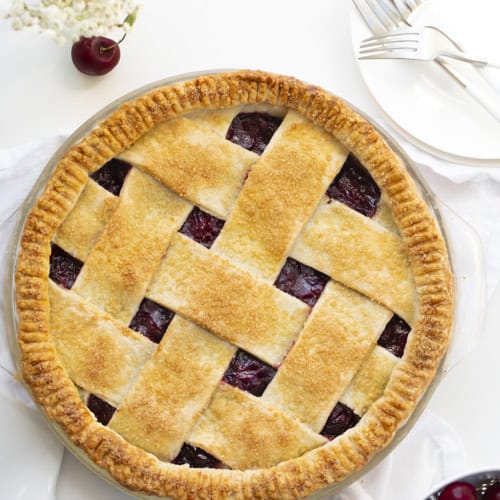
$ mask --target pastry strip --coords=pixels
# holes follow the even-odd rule
[[[157,455],[160,459],[169,461],[175,458],[193,425],[208,402],[213,392],[218,385],[236,349],[200,328],[188,320],[175,316],[153,356],[146,364],[137,380],[109,423],[109,427],[113,429],[130,442]]]
[[[142,335],[129,329],[73,292],[61,288],[49,280],[49,289],[51,337],[55,345],[59,357],[64,364],[69,375],[75,384],[115,405],[121,401],[128,391],[134,379],[155,348],[154,344]]]
[[[185,118],[177,118],[161,124],[140,139],[117,157],[136,165],[148,172],[173,191],[210,213],[220,218],[225,219],[241,189],[246,174],[251,166],[257,159],[257,155],[220,137],[205,127]]]
[[[120,197],[120,203],[88,256],[72,290],[90,301],[116,318],[128,325],[143,298],[146,288],[168,245],[171,235],[179,228],[193,206],[167,189],[150,176],[137,169],[132,169],[125,180]]]
[[[249,104],[237,106],[228,109],[216,110],[209,109],[193,111],[185,115],[185,117],[211,130],[221,137],[226,138],[228,131],[233,120],[239,113],[262,113],[282,118],[287,114],[287,109],[282,106],[272,105],[265,103]]]
[[[225,140],[229,128],[233,119],[241,110],[243,106],[238,106],[232,108],[220,110],[199,110],[186,114],[185,117],[210,130]],[[254,159],[257,160],[257,154]]]
[[[146,292],[147,297],[164,306],[181,314],[226,340],[239,346],[270,364],[275,365],[279,363],[302,328],[305,320],[309,313],[309,308],[306,304],[263,281],[255,279],[251,274],[241,269],[190,239],[178,233],[173,238],[166,255]]]
[[[278,408],[294,416],[317,432],[321,431],[331,411],[358,370],[363,360],[371,349],[392,315],[390,311],[367,298],[333,281],[329,281],[306,323],[297,341],[286,357],[276,375],[266,389],[262,398]]]
[[[56,233],[54,239],[55,243],[73,256],[82,261],[86,259],[105,225],[118,205],[119,199],[103,188],[90,178],[72,210],[68,214]]]
[[[403,242],[396,234],[340,203],[333,200],[329,203],[321,204],[312,218],[299,236],[291,252],[293,258],[318,270],[347,286],[373,299],[395,312],[411,326],[414,322],[417,309],[417,302],[415,286]]]
[[[198,421],[188,438],[188,442],[207,451],[232,468],[241,470],[271,467],[284,460],[301,456],[306,452],[328,442],[324,437],[313,432],[307,427],[258,398],[226,384],[221,384],[211,401],[209,406]]]
[[[236,202],[234,209],[212,249],[245,269],[264,279],[273,280],[279,272],[294,241],[304,225],[316,208],[327,188],[343,164],[348,152],[328,134],[294,112],[289,112],[274,135],[260,159],[253,167]]]
[[[398,361],[398,358],[385,349],[377,345],[369,355],[342,397],[341,402],[350,407],[357,415],[362,416],[366,412],[370,405],[382,395],[394,367]]]

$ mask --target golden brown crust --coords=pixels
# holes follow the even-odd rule
[[[417,299],[411,271],[409,265],[404,244],[398,235],[370,219],[349,208],[345,204],[332,200],[319,206],[314,215],[303,229],[291,251],[291,257],[322,272],[347,286],[384,305],[404,319],[408,324],[413,325],[417,311]]]
[[[196,423],[188,439],[189,442],[215,455],[232,468],[243,470],[270,467],[287,459],[298,456],[327,442],[326,438],[314,432],[307,426],[302,424],[285,412],[281,412],[274,407],[263,402],[263,400],[229,385],[222,383],[213,396],[207,409]]]
[[[366,297],[332,280],[328,283],[314,307],[297,341],[287,355],[273,379],[267,387],[262,398],[294,416],[317,432],[322,430],[330,413],[368,353],[372,350],[375,343],[392,315],[390,311]]]
[[[147,363],[122,404],[115,412],[108,425],[131,442],[167,461],[175,458],[187,436],[202,411],[207,405],[210,397],[219,383],[234,353],[236,348],[205,331],[193,323],[179,316],[175,316],[155,353]]]
[[[274,280],[280,270],[293,242],[325,193],[328,186],[340,169],[348,153],[324,131],[294,112],[288,113],[260,159],[253,167],[236,202],[235,207],[213,247],[214,251],[225,256],[264,279]],[[281,188],[276,192],[277,184]]]
[[[153,178],[137,169],[132,169],[124,184],[117,209],[113,214],[88,255],[83,268],[71,289],[117,319],[128,325],[138,308],[148,284],[166,249],[170,240],[187,216],[192,208],[188,202],[166,188]]]
[[[434,376],[439,362],[447,347],[452,318],[452,283],[445,244],[435,221],[400,161],[373,127],[351,110],[338,98],[291,78],[260,72],[243,71],[234,73],[206,76],[171,87],[157,89],[117,110],[81,142],[70,149],[59,163],[44,192],[26,219],[16,273],[16,295],[23,376],[35,399],[74,442],[83,449],[94,462],[107,470],[118,481],[130,489],[155,495],[182,498],[291,498],[304,496],[331,483],[340,481],[365,465],[373,456],[390,442],[396,431],[406,420]],[[51,240],[87,182],[87,174],[121,152],[157,124],[197,109],[215,109],[260,102],[282,105],[297,111],[330,133],[361,160],[391,202],[395,220],[407,250],[418,296],[418,314],[403,358],[394,369],[382,397],[372,404],[358,425],[338,438],[297,458],[283,462],[274,467],[250,471],[191,469],[160,462],[152,455],[128,443],[112,430],[97,423],[82,401],[57,355],[49,333],[48,267]]]
[[[222,338],[250,352],[270,364],[275,365],[280,363],[293,342],[300,332],[309,312],[309,307],[298,299],[281,291],[265,281],[254,278],[250,273],[237,267],[229,261],[217,255],[183,235],[177,234],[172,238],[172,242],[151,284],[146,293],[151,299],[188,318]]]
[[[144,336],[130,329],[77,295],[56,285],[51,281],[49,285],[49,295],[51,311],[50,320],[51,339],[56,347],[58,355],[75,384],[93,393],[115,405],[120,402],[129,391],[131,383],[154,350],[154,344]]]
[[[258,160],[257,155],[228,141],[214,133],[210,133],[207,129],[186,118],[178,118],[162,124],[140,139],[118,157],[136,165],[160,180],[163,184],[186,199],[219,217],[225,218],[233,205],[243,183],[244,178],[252,164]]]
[[[353,410],[358,415],[364,415],[370,405],[382,395],[394,367],[399,359],[387,350],[377,345],[367,357],[361,368],[358,372],[341,398],[341,402]]]
[[[95,244],[97,238],[107,222],[115,210],[118,203],[118,198],[110,193],[94,182],[87,182],[87,183],[77,202],[62,224],[58,229],[54,237],[54,242],[59,246],[64,249],[74,257],[82,261],[86,259],[90,251]]]

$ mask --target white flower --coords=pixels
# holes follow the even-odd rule
[[[128,31],[133,23],[140,5],[138,0],[19,0],[12,0],[6,16],[11,19],[13,29],[20,30],[25,28],[36,27],[42,32],[49,34],[59,43],[63,43],[67,37],[77,41],[81,36],[90,36],[105,35],[118,26]]]

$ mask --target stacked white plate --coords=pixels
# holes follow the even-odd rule
[[[423,149],[443,158],[460,162],[500,165],[500,122],[494,118],[459,86],[443,69],[433,62],[398,60],[358,60],[361,74],[370,92],[392,124],[403,136]],[[464,49],[487,56],[493,61],[500,61],[500,49],[498,23],[500,16],[500,0],[427,0],[411,14],[410,23],[418,26],[433,25],[442,29],[459,43]],[[468,78],[485,77],[498,91],[498,99],[500,103],[500,70],[487,68],[479,71],[468,64],[458,62],[456,68]],[[351,22],[353,47],[356,55],[361,40],[372,35],[353,7]]]

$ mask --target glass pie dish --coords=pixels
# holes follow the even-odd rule
[[[478,332],[484,307],[483,291],[484,286],[480,248],[475,237],[471,237],[473,231],[451,212],[433,195],[431,191],[419,177],[411,162],[387,133],[367,118],[379,131],[396,154],[403,160],[420,191],[421,195],[432,209],[446,239],[456,281],[455,321],[454,340],[446,359],[441,364],[439,372],[411,416],[397,433],[391,444],[381,452],[371,461],[370,467],[378,462],[404,437],[425,407],[428,400],[440,378],[457,360],[458,352],[463,352],[463,344],[470,342],[470,336],[465,337],[461,332]],[[179,76],[150,85],[125,96],[104,109],[89,120],[73,134],[53,157],[20,210],[9,222],[13,228],[13,233],[11,245],[7,252],[9,262],[7,282],[11,308],[8,317],[8,329],[10,333],[11,345],[16,363],[19,369],[19,354],[17,350],[15,300],[13,280],[20,235],[27,214],[44,187],[55,166],[66,151],[90,132],[102,120],[122,104],[149,91],[158,87],[180,83],[202,75],[215,72],[214,71]],[[77,449],[57,426],[51,423],[69,449],[95,471],[107,479],[111,479],[106,472],[94,465],[81,450]],[[349,476],[349,480],[340,482],[331,487],[316,493],[313,497],[319,498],[339,490],[365,473],[366,467],[358,473]],[[459,311],[466,311],[467,315],[459,316]],[[464,277],[468,278],[464,287]],[[469,241],[469,247],[463,244]],[[460,304],[467,304],[467,309]]]

